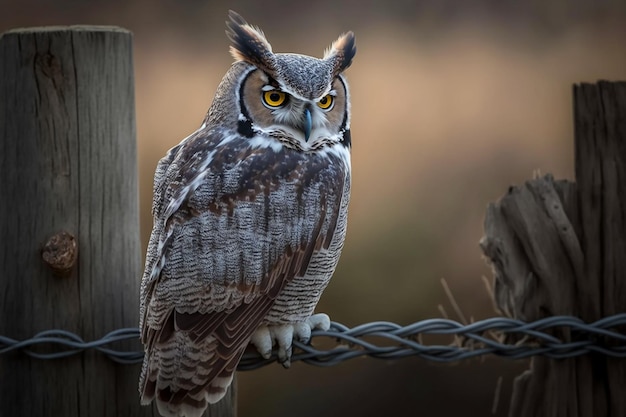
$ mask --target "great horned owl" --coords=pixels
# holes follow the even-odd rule
[[[350,65],[356,51],[353,32],[342,35],[326,51],[322,59],[296,54],[274,53],[261,30],[247,24],[243,18],[231,10],[226,28],[235,62],[222,79],[206,117],[199,129],[169,151],[156,167],[152,213],[154,222],[147,252],[141,290],[141,336],[145,352],[139,388],[143,405],[154,400],[163,416],[200,416],[209,404],[222,399],[248,342],[252,342],[266,359],[270,357],[273,345],[277,346],[279,360],[288,367],[293,337],[307,343],[313,328],[328,329],[330,321],[324,313],[311,315],[337,264],[345,238],[350,187],[350,106],[348,86],[343,73]]]

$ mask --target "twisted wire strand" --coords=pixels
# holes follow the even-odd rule
[[[521,359],[536,355],[540,355],[556,359],[569,358],[591,353],[621,358],[626,357],[626,335],[617,331],[617,327],[626,325],[626,312],[604,318],[592,323],[586,323],[578,318],[570,316],[554,316],[527,323],[519,320],[501,317],[489,318],[466,325],[452,320],[438,318],[424,320],[404,326],[394,323],[381,321],[362,324],[352,328],[333,321],[328,331],[312,331],[311,343],[305,344],[294,340],[294,353],[290,361],[299,361],[318,366],[331,366],[353,358],[365,356],[380,359],[396,359],[413,356],[437,362],[459,361],[486,355],[494,355],[511,359]],[[75,355],[90,349],[97,350],[117,363],[134,364],[142,361],[143,351],[127,351],[110,347],[120,341],[134,340],[139,347],[139,328],[125,328],[115,330],[97,340],[86,342],[79,336],[66,330],[48,330],[38,333],[31,338],[20,341],[0,335],[0,355],[18,351],[38,359],[56,359]],[[251,370],[267,365],[277,360],[277,355],[265,359],[255,352],[248,350],[239,365],[239,370]],[[426,335],[445,335],[455,338],[449,345],[438,344],[428,345],[420,342],[420,337]],[[556,329],[562,334],[569,329],[569,340],[561,340],[554,335]],[[333,345],[327,348],[316,347],[321,341]],[[517,342],[503,342],[504,338]]]

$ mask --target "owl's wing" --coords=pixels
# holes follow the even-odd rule
[[[145,267],[141,285],[140,310],[140,319],[139,328],[145,329],[145,321],[148,311],[146,306],[150,299],[154,285],[160,273],[160,268],[158,271],[157,259],[161,254],[162,250],[157,250],[163,247],[164,243],[164,223],[162,223],[164,206],[168,204],[172,193],[166,191],[171,181],[171,172],[176,170],[178,163],[174,164],[174,161],[179,161],[179,152],[187,142],[193,142],[199,138],[202,134],[201,128],[184,139],[177,145],[170,149],[162,159],[158,162],[155,172],[153,186],[153,201],[152,205],[153,227],[150,238],[146,255]],[[189,164],[187,170],[192,167],[193,164]],[[141,338],[144,339],[143,333]]]
[[[287,149],[276,151],[269,147],[252,148],[244,137],[225,137],[210,132],[190,139],[164,159],[160,178],[155,178],[155,189],[160,189],[154,203],[155,223],[149,246],[142,288],[142,340],[147,348],[140,388],[143,402],[149,402],[153,397],[173,410],[216,401],[223,396],[249,339],[271,307],[283,287],[293,278],[304,275],[314,253],[328,248],[337,224],[345,183],[349,180],[346,165],[327,157],[305,157],[302,153]]]

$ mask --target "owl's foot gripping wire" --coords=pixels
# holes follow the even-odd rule
[[[277,353],[279,362],[287,369],[291,365],[292,345],[293,338],[303,343],[308,343],[310,339],[312,330],[317,329],[327,331],[330,327],[330,321],[329,316],[323,313],[318,313],[309,317],[306,321],[286,324],[268,325],[263,325],[258,328],[252,336],[251,342],[265,359],[269,359],[272,354],[272,347],[276,345],[278,349]]]

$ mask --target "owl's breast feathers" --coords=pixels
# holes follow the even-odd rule
[[[192,401],[204,402],[204,391],[215,389],[214,380],[231,376],[251,335],[271,308],[280,292],[289,282],[306,275],[313,255],[322,252],[338,252],[328,257],[337,260],[345,232],[345,216],[350,184],[349,149],[340,144],[317,152],[302,152],[283,146],[269,146],[260,140],[254,141],[226,130],[205,128],[198,131],[169,152],[159,163],[155,176],[153,209],[154,225],[148,248],[141,297],[142,338],[147,354],[157,357],[158,361],[146,361],[142,371],[143,403],[157,396],[162,401],[173,404]],[[187,355],[169,355],[171,349],[187,349]],[[169,390],[168,384],[174,377],[179,388],[176,392]],[[161,367],[152,369],[151,362],[159,362]]]

